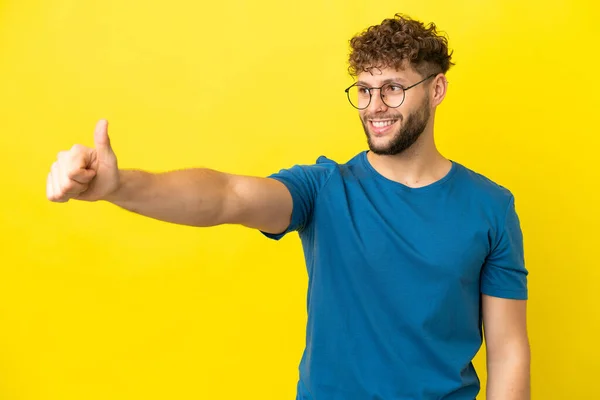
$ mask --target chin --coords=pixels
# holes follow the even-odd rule
[[[381,147],[370,146],[369,148],[371,152],[377,155],[384,156],[390,156],[402,154],[407,149],[401,150],[396,150],[389,146],[387,147],[379,146]]]
[[[393,135],[387,135],[384,137],[379,137],[370,133],[367,138],[370,151],[378,155],[392,156],[404,153],[412,147],[413,147],[420,137],[422,132],[416,131],[418,132],[397,132]]]
[[[398,154],[404,150],[398,152],[394,145],[393,141],[387,140],[381,140],[381,138],[374,138],[370,137],[368,141],[368,146],[371,152],[378,155],[393,155]]]

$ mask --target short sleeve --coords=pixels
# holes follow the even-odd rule
[[[276,234],[261,232],[267,237],[278,241],[288,233],[295,231],[301,232],[310,222],[315,201],[321,189],[326,183],[335,169],[336,164],[324,157],[320,157],[315,165],[296,165],[288,169],[283,169],[276,173],[267,177],[282,182],[290,192],[293,202],[293,210],[290,224],[285,231]]]
[[[524,300],[528,298],[527,278],[528,274],[524,261],[524,255],[523,236],[518,215],[515,208],[514,197],[512,197],[502,224],[495,238],[494,245],[483,266],[481,278],[481,292],[490,296],[513,299]]]

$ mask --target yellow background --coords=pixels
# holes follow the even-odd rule
[[[321,153],[342,162],[366,147],[356,112],[348,105],[343,90],[351,81],[346,71],[347,41],[353,34],[400,11],[436,24],[449,35],[456,65],[449,73],[449,93],[438,113],[436,132],[439,148],[446,155],[510,188],[515,194],[525,236],[526,259],[530,274],[529,328],[533,354],[532,381],[534,399],[597,399],[600,350],[598,228],[600,224],[598,82],[598,6],[590,0],[524,1],[520,0],[408,1],[308,0],[303,2],[226,0],[217,2],[169,1],[4,0],[0,2],[1,231],[0,274],[0,398],[8,400],[155,399],[293,399],[304,337],[306,276],[299,241],[293,235],[276,244],[257,232],[234,226],[199,229],[170,225],[134,215],[107,204],[52,204],[45,199],[45,177],[57,152],[77,143],[91,145],[95,121],[107,117],[120,166],[159,170],[198,166],[262,176],[296,163],[312,163]],[[485,351],[475,361],[485,384]]]

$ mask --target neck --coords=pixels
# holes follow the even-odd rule
[[[415,144],[398,155],[378,155],[370,151],[367,154],[367,158],[375,170],[386,178],[400,183],[410,187],[416,188],[429,185],[443,178],[449,171],[451,167],[451,162],[442,155],[437,149],[433,139],[433,133],[431,129],[427,129]]]

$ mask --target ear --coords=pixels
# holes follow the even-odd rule
[[[448,82],[445,75],[442,72],[434,77],[432,82],[430,95],[431,103],[432,107],[435,107],[442,103],[446,95],[447,90],[448,86]]]

